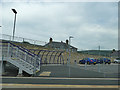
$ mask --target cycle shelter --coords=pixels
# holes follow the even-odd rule
[[[64,63],[63,54],[62,56],[63,52],[64,51],[55,51],[43,50],[39,50],[37,55],[40,57],[41,57],[41,64],[64,64]]]

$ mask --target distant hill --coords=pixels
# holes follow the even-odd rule
[[[110,56],[112,52],[112,50],[86,50],[82,51],[78,51],[78,53],[80,53],[92,55],[97,55],[106,56]]]

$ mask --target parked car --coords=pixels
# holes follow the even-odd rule
[[[108,64],[106,63],[111,64],[111,60],[107,58],[99,58],[98,60],[97,58],[97,63],[103,64],[102,63]]]
[[[120,63],[120,58],[116,58],[115,60],[114,58],[114,63]]]
[[[80,63],[78,64],[86,64],[84,63],[90,64],[94,64],[95,66],[96,62],[96,59],[92,58],[84,58],[78,62]]]

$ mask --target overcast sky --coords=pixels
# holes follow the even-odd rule
[[[82,2],[72,3],[74,2],[68,3],[70,2],[62,3],[53,3],[55,2],[47,3],[49,2],[43,3],[34,2],[24,3],[7,3],[7,2],[2,4],[2,33],[5,34],[12,35],[13,26],[14,14],[10,9],[15,8],[17,11],[17,19],[15,36],[27,38],[48,42],[50,37],[52,37],[54,41],[61,41],[66,42],[64,41],[70,37],[68,36],[72,36],[75,38],[71,39],[71,44],[76,47],[80,50],[93,49],[98,49],[99,44],[100,45],[102,50],[103,49],[108,49],[112,50],[113,48],[118,49],[118,3],[116,2]]]

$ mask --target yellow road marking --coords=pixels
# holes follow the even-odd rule
[[[38,76],[50,76],[51,72],[43,72]]]
[[[116,85],[60,85],[54,84],[56,85],[48,84],[2,84],[3,87],[7,87],[5,86],[11,87],[9,86],[14,87],[18,87],[16,86],[25,87],[52,87],[50,88],[55,87],[59,87],[63,88],[61,87],[66,88],[119,88],[120,86]],[[0,85],[1,85],[1,84],[0,83]]]

